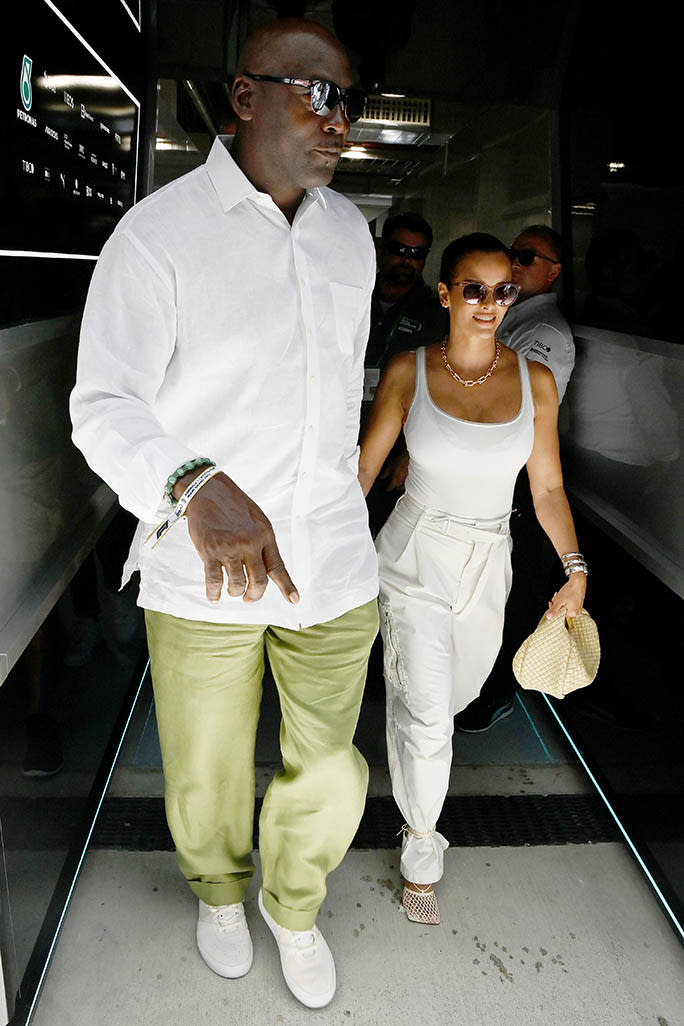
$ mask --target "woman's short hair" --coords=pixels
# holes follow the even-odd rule
[[[461,237],[449,243],[443,252],[441,259],[440,272],[440,281],[446,284],[450,284],[454,270],[461,259],[474,252],[499,253],[509,256],[508,248],[495,236],[485,233],[476,232]]]

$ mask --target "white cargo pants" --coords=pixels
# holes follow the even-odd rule
[[[453,717],[478,695],[493,666],[501,644],[505,604],[511,586],[511,544],[508,520],[488,521],[465,520],[420,506],[406,495],[401,498],[377,539],[380,571],[380,624],[383,640],[387,703],[387,748],[394,798],[406,821],[400,865],[404,878],[423,885],[441,879],[447,840],[434,829],[447,793],[452,756]]]

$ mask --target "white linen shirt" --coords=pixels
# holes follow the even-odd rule
[[[308,190],[291,225],[269,195],[256,191],[217,138],[205,164],[143,200],[122,218],[96,265],[84,313],[76,385],[70,399],[75,441],[90,465],[119,495],[121,504],[140,519],[124,578],[141,569],[140,606],[184,618],[225,623],[260,623],[296,628],[327,621],[376,597],[377,565],[363,495],[357,479],[359,414],[371,295],[375,277],[375,253],[366,220],[351,202],[328,188]],[[203,565],[189,537],[186,519],[179,520],[154,548],[143,539],[171,510],[163,495],[167,479],[180,465],[198,456],[208,456],[258,504],[271,521],[283,560],[301,596],[299,605],[288,604],[271,580],[261,601],[250,604],[224,594],[217,604],[206,599]]]
[[[575,363],[575,344],[569,324],[559,310],[556,293],[543,293],[517,303],[508,310],[497,335],[505,344],[528,359],[545,365],[553,372],[560,404],[566,390]]]

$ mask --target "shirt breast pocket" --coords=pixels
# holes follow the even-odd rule
[[[362,295],[363,290],[359,287],[330,281],[330,286],[333,302],[336,336],[339,347],[343,354],[352,358],[353,354],[355,337],[361,311]]]

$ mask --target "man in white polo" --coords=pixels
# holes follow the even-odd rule
[[[352,744],[371,644],[376,633],[376,560],[357,476],[357,436],[375,259],[369,229],[355,205],[325,187],[331,179],[352,121],[360,117],[365,100],[338,39],[314,22],[286,18],[263,26],[246,43],[231,93],[239,125],[230,154],[217,139],[204,165],[144,200],[125,216],[99,258],[85,310],[77,384],[72,397],[74,439],[93,467],[141,520],[128,564],[141,572],[140,603],[145,609],[166,790],[166,810],[181,869],[199,900],[197,944],[206,963],[223,977],[241,976],[251,968],[252,946],[242,904],[253,870],[254,747],[266,647],[280,697],[282,766],[267,790],[260,819],[262,883],[258,905],[278,944],[285,980],[296,997],[311,1008],[328,1004],[335,991],[335,962],[314,921],[326,891],[326,876],[345,854],[362,814],[367,782],[367,764]],[[174,520],[173,503],[179,500],[186,516]]]
[[[560,403],[563,398],[575,362],[575,345],[568,322],[558,308],[557,296],[553,289],[562,269],[562,241],[557,232],[545,225],[530,225],[518,234],[511,248],[512,281],[520,287],[519,299],[507,313],[500,330],[500,340],[529,359],[546,364],[554,375]]]

